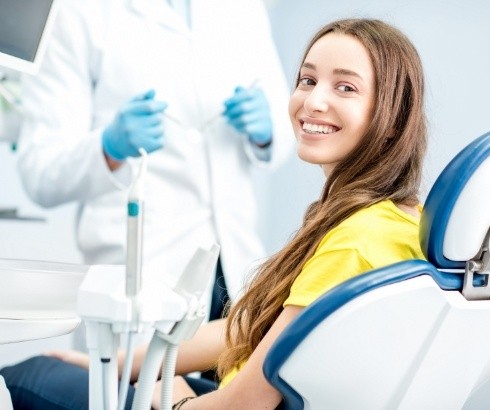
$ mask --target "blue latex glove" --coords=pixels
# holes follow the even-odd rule
[[[259,146],[266,146],[270,144],[272,140],[272,123],[269,105],[266,97],[261,88],[253,87],[249,88],[237,87],[232,97],[225,101],[225,108],[224,115],[231,126],[235,128],[238,132],[246,134],[252,142]]]
[[[142,148],[149,153],[159,149],[163,147],[164,140],[163,127],[163,113],[168,104],[155,100],[155,91],[151,90],[143,94],[136,96],[121,108],[110,125],[103,131],[102,138],[103,151],[110,157],[116,160],[121,161],[129,157],[136,157],[140,155],[137,149]]]

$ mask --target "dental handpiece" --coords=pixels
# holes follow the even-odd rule
[[[140,149],[141,159],[140,167],[137,175],[129,190],[127,208],[127,237],[126,280],[126,295],[129,297],[134,297],[140,292],[142,284],[142,255],[143,233],[144,199],[143,190],[144,178],[146,173],[147,159],[147,154],[145,150]]]

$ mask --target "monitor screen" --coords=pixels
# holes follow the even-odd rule
[[[0,0],[0,70],[2,66],[21,71],[33,74],[37,71],[54,16],[55,6],[55,0]]]

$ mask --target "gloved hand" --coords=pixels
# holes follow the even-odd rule
[[[142,148],[149,153],[161,148],[164,142],[163,127],[163,118],[162,114],[167,107],[166,103],[154,99],[155,95],[155,90],[150,90],[145,93],[137,96],[132,99],[119,110],[112,123],[103,131],[102,138],[103,151],[110,157],[115,160],[121,161],[129,157],[136,157],[140,155],[137,149]]]
[[[232,97],[225,101],[225,108],[224,115],[227,119],[228,123],[235,128],[238,132],[246,134],[252,142],[259,146],[266,146],[270,144],[272,140],[272,123],[269,105],[266,97],[261,88],[253,87],[249,88],[237,87]]]

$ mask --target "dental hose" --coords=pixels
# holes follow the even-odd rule
[[[147,410],[151,408],[151,400],[153,393],[155,383],[157,379],[160,368],[167,349],[167,342],[163,340],[155,333],[152,338],[150,343],[140,371],[140,376],[138,380],[138,386],[136,390],[132,407],[132,410]],[[161,382],[166,382],[165,380]]]
[[[167,348],[167,352],[163,362],[161,378],[161,395],[160,410],[171,410],[172,406],[173,390],[173,383],[178,349],[178,345],[173,344],[169,344]]]
[[[130,381],[132,367],[134,355],[134,332],[128,332],[127,337],[127,344],[126,355],[121,379],[119,388],[118,405],[118,410],[124,410],[128,392]]]

